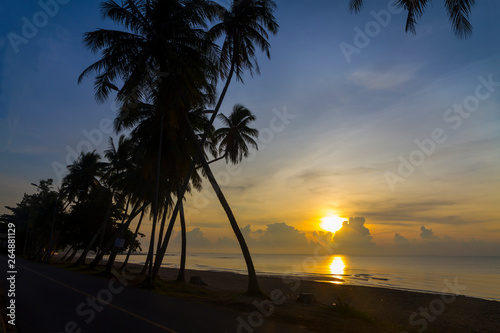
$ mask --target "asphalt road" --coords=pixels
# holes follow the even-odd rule
[[[148,291],[127,286],[127,276],[119,276],[108,279],[99,278],[43,264],[17,259],[15,264],[17,269],[15,294],[16,308],[16,327],[19,333],[100,333],[131,332],[160,333],[211,332],[262,333],[282,332],[293,333],[306,333],[307,331],[294,326],[278,323],[255,312],[249,318],[249,313],[244,314],[230,309],[204,304],[199,304],[183,299],[164,296]],[[2,289],[6,292],[8,288],[7,257],[3,255],[0,258],[1,268],[0,273]]]

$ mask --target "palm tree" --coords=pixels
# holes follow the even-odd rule
[[[139,234],[140,226],[141,226],[145,211],[141,211],[143,212],[141,214],[133,236],[133,242],[135,242]],[[130,247],[128,251],[125,259],[120,269],[121,270],[125,270],[130,256],[133,249]]]
[[[105,156],[108,161],[106,168],[106,172],[103,178],[111,189],[111,199],[108,208],[108,213],[99,230],[91,241],[92,246],[100,233],[100,238],[98,246],[99,250],[91,266],[96,266],[102,257],[103,245],[107,222],[113,211],[121,207],[124,199],[128,196],[125,207],[125,213],[123,219],[125,221],[127,212],[130,202],[133,193],[125,191],[124,186],[124,182],[126,182],[126,177],[135,166],[134,155],[138,146],[131,139],[121,135],[118,140],[118,145],[116,146],[112,138],[109,138],[109,147],[105,152]],[[114,202],[115,193],[118,193],[117,198]]]
[[[258,130],[248,127],[250,122],[255,121],[256,117],[247,109],[241,105],[235,105],[229,118],[222,114],[217,115],[226,127],[219,128],[214,133],[214,145],[219,144],[219,153],[221,156],[207,163],[208,164],[225,158],[226,162],[230,162],[234,164],[240,163],[243,158],[248,156],[249,150],[248,144],[258,150],[258,143],[253,139],[258,137]],[[180,210],[181,232],[182,243],[181,260],[177,281],[184,281],[185,273],[186,247],[186,229],[185,225],[183,207],[181,202]],[[212,145],[207,146],[211,151]]]
[[[223,128],[219,133],[219,138],[221,139],[220,150],[224,155],[230,157],[231,163],[239,163],[243,157],[248,155],[248,142],[256,148],[257,144],[252,136],[258,136],[258,131],[247,126],[249,122],[255,120],[255,116],[247,109],[237,104],[229,118],[221,115],[221,119],[228,119],[228,128]],[[191,119],[186,115],[186,123],[189,128],[188,135],[196,150],[205,172],[219,200],[227,215],[234,233],[240,245],[247,267],[249,276],[247,294],[261,294],[252,259],[244,238],[239,228],[233,213],[218,184],[206,160],[206,155],[202,148],[199,137],[194,133],[198,132],[191,125]],[[181,230],[183,238],[183,251],[181,254],[181,267],[178,278],[179,280],[183,280],[183,271],[185,263],[185,226],[183,230],[183,211],[181,195],[179,194],[177,203],[174,212],[181,211]],[[164,244],[159,255],[155,263],[155,268],[152,279],[158,274],[159,266],[166,250],[168,243],[168,239]],[[175,216],[173,213],[166,236],[169,237],[175,220]]]
[[[214,16],[214,6],[203,0],[128,0],[119,5],[113,1],[107,1],[102,4],[102,15],[125,27],[127,31],[100,29],[85,34],[84,43],[93,53],[101,52],[102,58],[87,68],[79,77],[79,83],[92,72],[96,72],[95,87],[95,98],[102,102],[108,98],[111,90],[118,90],[117,100],[122,104],[121,114],[139,113],[140,102],[153,101],[162,107],[161,114],[166,114],[164,126],[176,127],[181,118],[179,106],[196,105],[203,105],[213,99],[216,70],[215,64],[216,46],[207,40],[205,31],[201,28],[206,27],[206,21]],[[112,83],[120,78],[124,82],[120,90]]]
[[[231,7],[231,11],[221,11],[222,7],[205,0],[128,0],[119,5],[112,1],[106,1],[102,6],[103,15],[126,27],[127,31],[121,31],[100,29],[86,34],[84,42],[93,52],[102,52],[102,58],[90,66],[81,74],[79,81],[92,72],[96,72],[95,87],[97,101],[103,101],[108,98],[111,90],[118,90],[117,99],[121,105],[118,123],[134,125],[152,121],[154,125],[148,128],[158,140],[149,149],[156,158],[154,162],[145,163],[145,175],[157,174],[156,179],[172,181],[171,173],[163,173],[164,168],[170,169],[171,164],[179,166],[179,173],[184,179],[178,201],[182,200],[183,196],[192,180],[196,164],[196,157],[200,159],[209,178],[227,212],[235,233],[241,233],[232,214],[206,163],[203,148],[208,134],[203,135],[201,145],[195,134],[188,115],[189,110],[197,110],[215,102],[215,86],[219,72],[226,79],[226,85],[213,113],[209,127],[213,123],[234,73],[241,80],[244,69],[258,72],[255,51],[256,45],[269,55],[268,30],[275,34],[278,28],[274,15],[275,2],[270,0],[248,0],[235,2]],[[163,150],[163,140],[180,144],[179,152],[183,151],[186,145],[196,149],[193,155],[184,153],[181,161],[166,164],[160,159],[166,155]],[[223,17],[225,12],[225,25],[214,29],[211,34],[212,38],[207,38],[206,28],[208,20],[213,20],[216,16]],[[253,282],[249,291],[258,291],[253,265],[247,249],[243,253]],[[227,33],[227,41],[217,60],[218,50],[214,40]],[[147,111],[144,118],[142,114],[144,104],[154,105],[154,110]],[[176,204],[169,226],[174,222],[180,205]],[[164,255],[168,239],[165,235],[161,251]],[[119,90],[113,83],[119,79],[124,83]],[[156,204],[152,216],[160,214]],[[228,73],[224,68],[225,64],[231,64]],[[155,265],[161,265],[160,254]],[[152,137],[147,132],[142,138]],[[160,188],[157,180],[155,193]],[[242,236],[236,236],[241,243]],[[191,163],[185,164],[186,159]]]
[[[273,0],[237,0],[232,2],[229,10],[215,3],[217,15],[221,22],[213,26],[210,30],[208,34],[211,40],[215,41],[225,35],[219,58],[219,74],[222,79],[225,80],[225,84],[214,110],[209,112],[213,114],[212,115],[208,126],[213,125],[226,94],[234,74],[236,73],[237,80],[243,82],[243,73],[247,69],[253,77],[254,69],[257,74],[260,74],[256,53],[256,46],[270,58],[270,47],[268,31],[274,35],[278,33],[279,26],[274,15],[274,12],[277,6]],[[207,128],[201,137],[201,145],[204,146],[210,130]],[[182,189],[179,195],[183,196],[185,189]],[[183,184],[186,184],[187,178]]]
[[[222,104],[232,78],[235,72],[238,80],[242,81],[243,72],[248,69],[252,75],[254,70],[259,74],[259,69],[255,49],[257,45],[270,59],[270,44],[268,40],[268,31],[275,35],[278,31],[279,27],[274,16],[276,5],[273,0],[247,0],[233,2],[229,11],[222,6],[218,6],[217,12],[221,23],[214,25],[210,30],[209,35],[213,41],[225,35],[220,56],[220,69],[219,73],[222,79],[227,79],[210,120],[210,125],[212,125]],[[251,294],[257,294],[261,293],[257,280],[251,257],[244,239],[229,206],[209,168],[204,156],[203,146],[208,135],[206,130],[200,142],[193,135],[191,140],[198,150],[198,157],[225,211],[242,250],[249,274],[249,283],[247,292]],[[183,198],[190,174],[194,171],[196,163],[195,159],[178,195],[177,202],[171,217],[171,225],[175,220]],[[161,261],[157,260],[155,270],[157,274]],[[167,247],[163,247],[160,256],[164,255]],[[188,124],[189,119],[185,116]]]
[[[239,244],[247,267],[248,275],[248,281],[247,294],[254,295],[262,294],[258,282],[254,266],[248,247],[234,215],[206,160],[202,147],[194,133],[194,129],[190,128],[190,139],[194,144],[197,149],[197,152],[202,164],[204,170],[218,198],[220,203],[224,210],[229,220],[230,224]],[[186,121],[190,127],[190,124],[186,115]]]
[[[104,175],[106,167],[106,163],[100,161],[101,157],[99,154],[94,151],[93,152],[81,153],[77,160],[70,165],[66,166],[69,172],[64,178],[62,184],[61,194],[66,197],[68,201],[68,205],[76,199],[80,202],[84,202],[91,193],[101,190],[106,192],[101,183],[101,179]],[[88,243],[84,251],[75,264],[83,263],[95,240]],[[97,232],[94,236],[97,237]]]
[[[67,197],[68,202],[72,202],[76,199],[83,202],[92,190],[102,187],[100,179],[104,174],[106,163],[100,161],[101,158],[99,154],[94,151],[93,152],[81,153],[76,161],[67,167],[69,172],[63,179],[62,188],[61,190],[63,195]]]
[[[230,162],[236,164],[242,161],[243,157],[247,157],[249,152],[249,145],[255,147],[253,148],[258,149],[257,143],[254,138],[258,137],[258,130],[248,127],[248,124],[256,119],[252,113],[242,105],[235,105],[233,111],[228,118],[224,114],[220,114],[218,117],[222,122],[225,127],[222,127],[216,130],[214,135],[217,142],[219,142],[219,150],[220,158],[225,158],[226,162]]]
[[[156,170],[156,194],[159,190],[159,186],[162,150],[163,134],[171,135],[170,140],[176,140],[177,130],[183,120],[182,113],[189,109],[212,103],[214,98],[216,77],[216,45],[207,40],[205,31],[207,20],[214,17],[215,7],[212,3],[202,0],[158,0],[154,1],[128,0],[119,5],[113,1],[105,1],[102,6],[102,15],[126,27],[127,31],[121,31],[101,29],[86,34],[84,42],[93,52],[101,51],[103,55],[101,59],[87,68],[80,76],[79,81],[92,72],[96,72],[95,87],[97,101],[105,101],[112,90],[118,90],[117,100],[122,104],[117,124],[132,126],[143,121],[142,114],[144,103],[151,102],[157,110],[145,114],[148,118],[154,119],[154,128],[159,128],[159,145],[154,154],[156,162],[150,164],[149,169]],[[154,207],[152,211],[155,222],[159,212],[157,194],[153,197]],[[120,78],[124,83],[122,88],[118,89],[113,82]]]
[[[472,26],[468,20],[473,6],[474,6],[477,0],[443,0],[446,11],[451,22],[454,33],[460,38],[466,38],[470,36],[472,32]],[[397,7],[403,8],[408,12],[405,30],[415,34],[417,21],[421,18],[427,6],[432,1],[428,0],[398,0],[393,4]],[[349,0],[349,8],[351,12],[360,12],[364,4],[364,0]]]
[[[215,41],[225,35],[219,58],[219,74],[222,79],[226,81],[210,120],[210,124],[214,123],[230,84],[235,72],[238,81],[243,82],[243,73],[247,69],[253,77],[253,70],[258,74],[260,73],[255,49],[257,45],[266,55],[270,60],[270,44],[268,40],[269,36],[268,31],[275,35],[279,31],[279,26],[274,16],[276,5],[273,0],[237,0],[232,2],[229,10],[222,6],[215,4],[217,8],[216,13],[221,22],[215,25],[210,29],[209,34],[210,39]],[[206,132],[202,137],[201,141],[203,146],[208,134]]]
[[[189,193],[192,187],[201,191],[201,177],[196,170],[192,170],[193,162],[196,157],[196,149],[193,145],[186,137],[192,132],[185,126],[179,128],[176,141],[165,142],[165,146],[169,148],[167,164],[167,168],[164,172],[167,177],[166,181],[170,182],[171,187],[167,191],[169,201],[165,208],[170,207],[173,202],[170,197],[171,192],[177,194],[178,205],[183,203],[179,194],[180,188],[180,181],[189,175],[188,182],[184,188]],[[170,221],[163,237],[162,236],[164,228],[165,219],[163,219],[160,231],[157,254],[155,259],[154,266],[149,272],[148,277],[150,284],[153,284],[158,272],[171,236],[179,207],[176,207],[171,215]],[[190,112],[186,115],[192,123],[197,133],[201,133],[208,128],[211,134],[214,128],[209,124],[205,114],[198,112]],[[185,246],[186,242],[185,235],[185,222],[182,215],[180,220],[183,239],[183,250],[181,256],[181,267],[184,267],[185,261]],[[207,141],[205,147],[214,154],[213,144]],[[182,280],[182,268],[179,273],[179,280]],[[154,265],[151,260],[149,265]]]

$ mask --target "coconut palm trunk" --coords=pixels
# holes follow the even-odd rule
[[[101,254],[103,249],[103,245],[105,233],[105,227],[102,231],[98,248],[99,250],[94,259],[91,263],[91,267],[94,267],[99,264],[100,259],[98,258],[102,258]],[[132,197],[133,196],[129,195],[127,201],[125,208],[125,212],[127,212],[129,207],[130,201]],[[125,213],[124,216],[121,222],[121,224],[125,223],[127,216]],[[121,200],[120,198],[120,202],[124,197],[123,195]],[[118,206],[119,202],[117,202]]]
[[[97,264],[101,261],[104,254],[109,251],[113,247],[115,242],[117,238],[123,231],[127,230],[130,224],[135,217],[145,209],[145,206],[144,206],[130,216],[126,223],[122,224],[114,235],[108,242],[103,249],[103,252],[100,253],[100,258],[96,261],[92,262],[92,264],[88,266],[92,268],[97,267]],[[113,253],[108,260],[106,267],[106,273],[110,273],[116,256],[116,252]]]
[[[97,239],[104,230],[108,222],[112,212],[113,201],[113,197],[114,191],[113,191],[111,196],[110,203],[109,203],[106,215],[98,231],[96,232],[88,243],[83,252],[77,261],[76,261],[74,265],[79,266],[77,265],[85,264],[85,260],[88,254],[88,253],[96,241]],[[97,258],[99,253],[96,253],[96,258]],[[121,197],[119,201],[123,200],[122,199]],[[101,249],[99,249],[99,252],[101,252]]]
[[[187,239],[186,226],[183,205],[181,201],[180,206],[180,212],[181,236],[182,241],[181,250],[181,256],[179,272],[177,277],[177,281],[185,282],[185,271],[186,263]]]
[[[179,270],[177,278],[177,281],[185,282],[185,269],[186,263],[187,241],[187,236],[185,219],[182,199],[180,202],[180,213],[181,235],[181,257]],[[176,173],[176,186],[179,191],[180,187],[177,171]]]
[[[71,262],[74,258],[76,255],[78,251],[78,249],[79,248],[75,247],[74,246],[73,251],[70,256],[66,259],[66,262]]]
[[[133,242],[134,243],[137,238],[137,236],[141,226],[144,214],[144,210],[143,210],[140,217],[138,224],[134,233]],[[126,257],[124,261],[122,266],[121,266],[120,270],[122,270],[126,269],[127,264],[132,251],[132,246],[130,246]]]
[[[247,267],[248,275],[248,283],[247,294],[260,294],[262,293],[259,286],[254,266],[248,247],[239,227],[232,211],[225,197],[212,172],[206,160],[202,146],[198,140],[186,114],[185,116],[185,120],[188,127],[188,131],[191,140],[195,146],[199,158],[207,176],[229,220],[232,229],[239,243]]]
[[[140,208],[138,208],[140,204],[140,202],[136,203],[129,217],[128,218],[127,222],[121,225],[116,233],[110,239],[103,248],[103,252],[102,250],[91,263],[88,267],[93,268],[97,266],[97,265],[102,259],[105,253],[110,250],[114,243],[116,239],[118,234],[123,230],[126,230],[134,218],[145,209],[146,205],[144,205]]]
[[[66,260],[65,259],[73,248],[73,246],[70,246],[69,248],[64,255],[60,260],[62,261]]]
[[[161,159],[163,139],[163,126],[164,114],[163,114],[160,121],[160,135],[158,151],[158,156],[156,177],[155,184],[155,193],[153,211],[154,212],[153,221],[149,251],[151,256],[153,256],[156,227],[159,212],[158,205],[159,187],[160,183],[161,163]],[[154,286],[154,280],[152,279],[153,263],[152,259],[149,264],[148,275],[146,281],[146,285],[151,288]]]
[[[155,279],[159,271],[163,257],[164,257],[173,226],[177,217],[180,208],[182,204],[182,201],[189,185],[189,180],[190,180],[198,162],[198,156],[195,156],[187,173],[182,184],[180,191],[178,191],[177,202],[173,209],[165,239],[162,245],[161,250],[157,252],[156,258],[154,263],[152,279]],[[207,139],[210,128],[213,124],[216,118],[229,87],[234,71],[235,66],[233,62],[224,87],[222,91],[216,106],[212,114],[209,122],[202,136],[200,145],[203,146]],[[170,234],[168,231],[170,228]]]
[[[106,229],[105,227],[108,221],[107,220],[111,215],[113,202],[114,192],[115,194],[115,189],[113,188],[111,195],[111,200],[107,210],[106,218],[103,223],[103,224],[100,229],[100,233],[98,247],[97,247],[99,251],[101,251],[104,240]]]
[[[168,209],[167,205],[169,204],[165,204],[165,206],[162,217],[161,221],[160,228],[158,235],[157,248],[157,253],[161,248],[162,241],[162,237],[164,230],[164,228],[166,220],[168,213]]]

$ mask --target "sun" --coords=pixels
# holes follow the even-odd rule
[[[345,221],[345,219],[336,215],[328,215],[320,219],[321,220],[320,227],[325,230],[333,233],[339,230],[342,226],[343,221]]]

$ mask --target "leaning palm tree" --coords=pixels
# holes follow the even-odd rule
[[[224,88],[219,99],[219,105],[222,101],[234,74],[236,74],[237,80],[243,82],[243,74],[247,69],[252,75],[254,70],[258,74],[260,73],[255,50],[257,45],[270,59],[270,47],[268,31],[273,34],[277,34],[279,27],[274,16],[276,5],[273,0],[249,0],[243,1],[233,1],[229,10],[221,6],[218,11],[219,18],[221,22],[213,26],[210,30],[209,35],[215,40],[224,36],[220,58],[220,72],[221,78],[226,80]]]
[[[239,244],[247,267],[248,275],[248,281],[247,294],[256,295],[263,294],[260,289],[252,259],[248,247],[234,215],[224,195],[209,166],[201,143],[195,133],[195,130],[192,126],[187,114],[186,113],[185,119],[188,129],[187,133],[189,136],[188,138],[195,148],[197,153],[198,158],[201,162],[204,171],[218,199],[228,218],[231,227],[236,237]],[[182,197],[180,194],[175,209],[178,210],[182,208]],[[235,156],[245,155],[235,151],[234,151]],[[162,252],[160,256],[164,255],[166,248],[161,248]],[[155,275],[158,271],[158,268],[155,263]]]
[[[472,32],[472,24],[468,21],[472,8],[475,4],[477,0],[443,0],[446,11],[451,22],[454,33],[460,38],[468,38]],[[416,25],[418,21],[422,16],[426,8],[431,2],[430,0],[398,0],[393,4],[397,7],[403,8],[408,12],[405,30],[416,34]],[[355,12],[361,11],[365,0],[349,0],[349,7],[350,11]]]
[[[249,127],[250,122],[255,121],[256,117],[247,109],[241,105],[235,105],[229,118],[222,114],[217,115],[225,127],[218,128],[213,134],[213,141],[206,145],[205,149],[209,150],[214,156],[218,149],[213,149],[218,143],[219,147],[218,152],[221,156],[207,163],[208,164],[223,159],[234,164],[240,163],[244,157],[247,157],[249,152],[249,145],[258,150],[258,145],[255,140],[258,136],[258,130]],[[181,226],[181,260],[177,281],[184,281],[185,275],[186,247],[186,229],[182,202],[181,201],[179,210]],[[179,181],[175,184],[179,187]]]

